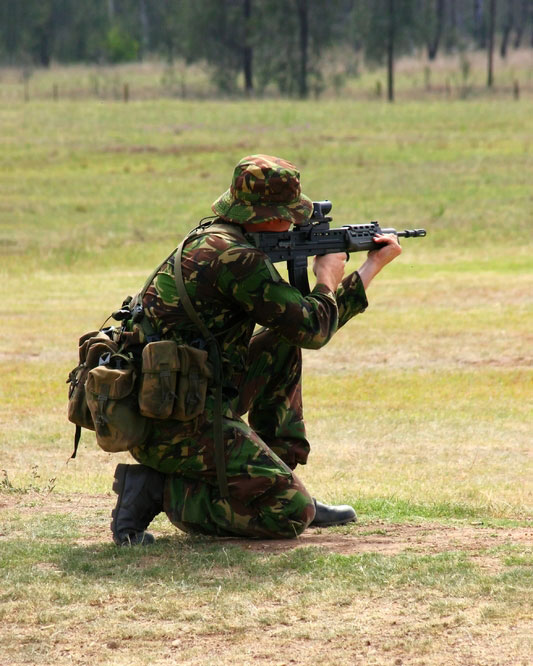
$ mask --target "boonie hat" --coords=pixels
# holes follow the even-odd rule
[[[301,192],[300,173],[291,162],[269,155],[258,154],[242,158],[235,168],[230,188],[212,204],[212,210],[224,220],[240,224],[259,223],[277,219],[287,220],[297,225],[305,223],[310,217],[313,211],[313,202]]]

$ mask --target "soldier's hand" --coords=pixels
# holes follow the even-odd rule
[[[374,237],[374,241],[384,246],[379,249],[373,250],[368,253],[366,261],[360,268],[358,272],[364,287],[366,290],[374,277],[380,272],[382,268],[402,253],[402,249],[395,234],[379,234]]]
[[[398,238],[395,234],[378,234],[372,239],[383,246],[379,249],[368,252],[368,257],[372,262],[373,260],[380,269],[401,254],[402,250]]]
[[[326,285],[331,291],[335,292],[339,284],[343,278],[346,260],[346,253],[333,253],[314,257],[313,270],[318,282]]]

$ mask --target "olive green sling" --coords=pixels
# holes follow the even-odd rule
[[[184,246],[192,235],[188,235],[179,246],[176,253],[174,267],[176,288],[181,303],[190,319],[198,328],[204,337],[209,349],[209,358],[213,367],[213,378],[215,385],[213,427],[213,436],[216,470],[221,497],[225,499],[229,495],[227,482],[223,433],[222,375],[222,354],[217,340],[197,314],[185,288],[182,271],[182,257]]]

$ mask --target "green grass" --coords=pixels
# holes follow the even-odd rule
[[[34,532],[32,541],[19,540],[6,545],[0,561],[0,574],[3,578],[1,620],[9,626],[13,614],[24,617],[17,630],[25,637],[19,653],[8,646],[6,655],[39,663],[47,661],[55,652],[57,637],[70,627],[74,657],[80,648],[80,631],[72,623],[72,614],[98,637],[95,658],[105,664],[108,649],[121,649],[123,659],[134,650],[137,664],[149,663],[151,652],[162,644],[193,634],[204,646],[212,644],[213,635],[224,637],[226,653],[242,655],[249,636],[254,635],[264,649],[264,629],[275,630],[279,638],[297,645],[300,640],[307,641],[310,659],[317,648],[312,643],[329,645],[335,656],[340,642],[349,650],[366,643],[352,634],[353,614],[363,597],[372,604],[371,618],[383,603],[382,594],[390,600],[385,606],[391,623],[405,626],[407,620],[392,603],[400,597],[429,610],[432,621],[426,624],[425,640],[431,640],[444,624],[460,635],[462,627],[472,628],[466,599],[480,609],[478,622],[500,632],[511,617],[515,627],[523,627],[531,611],[531,572],[518,549],[500,549],[497,556],[498,570],[488,572],[472,562],[467,553],[457,552],[428,555],[408,553],[390,557],[371,553],[351,556],[337,555],[313,548],[266,557],[227,545],[223,547],[198,539],[163,539],[146,553],[104,545],[80,546],[73,525],[62,516],[54,516]],[[402,639],[402,653],[412,657],[433,651],[404,644],[408,629]],[[194,663],[195,647],[184,643],[180,658]],[[95,652],[94,642],[88,641],[89,653]],[[411,631],[420,629],[411,617]]]
[[[47,102],[1,108],[0,115],[5,132],[1,152],[3,222],[1,236],[10,272],[20,266],[20,255],[40,256],[39,263],[48,270],[61,265],[84,270],[126,263],[122,257],[127,249],[129,262],[138,266],[143,255],[147,267],[201,217],[210,214],[209,204],[229,185],[232,167],[242,155],[252,152],[270,152],[284,155],[302,167],[304,189],[313,199],[330,198],[337,224],[377,219],[385,226],[426,226],[430,233],[415,252],[444,247],[464,260],[466,248],[469,258],[481,261],[525,242],[531,215],[528,171],[532,149],[529,104],[510,105],[504,101],[455,103],[447,105],[409,103],[393,107],[335,102],[312,104],[282,102],[204,103],[158,101],[123,106],[68,102],[55,104],[51,113]],[[138,253],[142,242],[146,255]],[[472,121],[483,116],[483,123]]]
[[[0,543],[0,635],[11,639],[4,657],[11,663],[147,664],[167,660],[191,664],[257,663],[346,664],[435,663],[526,664],[532,647],[527,626],[531,611],[532,425],[532,219],[533,117],[529,100],[477,99],[386,104],[345,99],[317,102],[151,100],[123,104],[94,101],[0,101],[0,274],[4,288],[0,349]],[[137,292],[152,269],[202,216],[210,214],[210,203],[229,186],[233,164],[250,152],[281,154],[301,167],[304,191],[314,199],[332,199],[335,225],[378,218],[384,227],[426,227],[427,238],[403,242],[404,254],[369,287],[370,309],[337,333],[325,349],[304,354],[304,399],[313,456],[299,473],[313,494],[326,501],[354,503],[360,524],[325,531],[281,551],[266,543],[249,545],[183,536],[161,515],[152,526],[159,542],[150,550],[117,550],[110,542],[111,480],[115,464],[129,457],[98,451],[92,433],[84,433],[77,459],[69,461],[74,429],[66,421],[66,376],[76,362],[76,338],[99,325],[126,295]],[[358,255],[348,264],[353,271],[364,258]]]
[[[505,551],[498,554],[504,570],[504,574],[483,574],[462,552],[446,553],[430,556],[409,553],[391,557],[371,553],[348,556],[328,553],[318,548],[310,548],[274,556],[262,557],[231,546],[206,545],[200,540],[182,544],[171,539],[164,539],[140,559],[137,551],[130,549],[118,550],[110,545],[81,548],[76,546],[76,534],[66,537],[73,527],[59,515],[52,525],[44,525],[50,529],[36,530],[33,534],[40,544],[22,541],[6,546],[0,565],[2,571],[11,570],[8,584],[16,588],[23,585],[18,594],[18,599],[31,599],[42,584],[54,580],[54,573],[62,572],[66,589],[73,587],[71,601],[84,601],[86,585],[97,582],[139,597],[139,589],[188,587],[197,594],[223,586],[225,598],[251,589],[265,596],[275,594],[276,584],[285,577],[294,576],[293,586],[310,595],[331,596],[332,587],[349,595],[374,588],[426,587],[457,594],[464,593],[465,587],[472,587],[475,595],[484,596],[489,585],[497,586],[496,594],[505,592],[505,585],[514,581],[526,583],[528,579],[527,563],[515,552],[510,560]],[[44,570],[36,575],[32,568],[45,561],[53,572]],[[58,593],[52,586],[48,591],[53,598]],[[4,599],[9,599],[11,593],[4,587]]]

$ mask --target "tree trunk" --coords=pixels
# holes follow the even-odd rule
[[[44,67],[49,68],[51,59],[50,48],[50,41],[48,32],[44,28],[39,37],[38,54],[39,52],[39,63]]]
[[[478,48],[483,49],[486,47],[486,34],[484,18],[484,0],[474,0],[474,29]]]
[[[456,0],[451,0],[450,5],[450,21],[451,27],[453,31],[456,31],[458,26],[458,22],[457,9]]]
[[[514,21],[514,0],[507,0],[507,10],[505,16],[504,23],[502,29],[502,39],[500,47],[500,55],[502,58],[506,58],[510,35],[513,27]]]
[[[443,30],[445,7],[445,0],[436,0],[436,5],[435,9],[436,15],[436,23],[435,32],[432,39],[428,40],[428,56],[429,60],[435,60]]]
[[[448,0],[448,13],[447,11],[448,28],[445,32],[445,47],[448,52],[457,46],[458,23],[459,21],[457,6],[456,0]]]
[[[52,50],[55,34],[55,22],[56,18],[53,5],[51,4],[46,6],[47,14],[44,18],[43,22],[37,26],[36,35],[36,51],[35,53],[36,59],[40,65],[47,68],[50,66],[52,55]]]
[[[516,28],[514,43],[514,48],[516,49],[520,47],[523,35],[525,25],[526,25],[528,17],[529,4],[529,0],[522,0],[521,5],[520,17],[517,23]]]
[[[493,84],[493,60],[494,40],[495,22],[496,0],[489,0],[489,19],[488,42],[488,64],[487,87],[492,88]]]
[[[149,47],[149,25],[147,13],[146,8],[146,0],[139,0],[139,14],[140,26],[141,38],[140,59],[143,60],[148,51]]]
[[[298,85],[300,98],[305,99],[308,95],[307,75],[308,63],[308,43],[309,39],[308,22],[308,0],[297,0],[297,7],[299,23],[300,64]]]
[[[243,61],[244,83],[245,93],[247,96],[251,95],[253,88],[253,77],[252,73],[253,55],[253,50],[250,44],[250,21],[252,0],[243,0],[244,25],[245,33],[243,52]]]
[[[455,28],[458,35],[462,33],[464,29],[464,14],[465,8],[461,0],[454,0],[453,3],[455,24]]]
[[[389,15],[388,19],[387,42],[387,77],[388,83],[387,87],[388,95],[388,102],[394,102],[394,49],[395,27],[395,4],[394,0],[388,0],[388,13]]]

